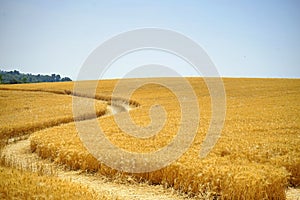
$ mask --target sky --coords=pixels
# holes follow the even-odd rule
[[[139,28],[152,27],[173,30],[190,38],[202,47],[214,63],[220,75],[224,77],[271,77],[300,78],[300,1],[294,0],[255,0],[251,1],[237,0],[184,0],[165,0],[161,1],[145,0],[114,0],[100,1],[52,0],[0,0],[0,70],[12,70],[16,69],[22,72],[37,74],[48,74],[57,73],[76,80],[81,67],[93,50],[112,37],[121,33]],[[123,57],[113,63],[104,77],[111,78],[122,77],[136,66],[151,64],[161,64],[172,68],[180,74],[187,76],[193,76],[197,75],[189,64],[175,56],[168,53],[151,50],[142,50]]]

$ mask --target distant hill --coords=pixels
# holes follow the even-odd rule
[[[48,82],[57,82],[72,81],[69,77],[65,77],[61,78],[61,76],[57,74],[45,75],[39,75],[41,74],[34,75],[30,73],[28,74],[22,73],[16,70],[12,71],[4,71],[0,70],[0,83],[3,84],[10,84],[29,83]]]

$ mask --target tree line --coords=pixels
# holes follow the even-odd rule
[[[40,74],[34,75],[30,73],[24,74],[26,73],[22,73],[16,70],[10,71],[6,71],[0,70],[0,84],[10,84],[29,83],[48,82],[56,82],[73,81],[68,77],[64,77],[62,78],[59,74],[43,75]]]

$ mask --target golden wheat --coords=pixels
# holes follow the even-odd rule
[[[224,79],[227,101],[227,114],[221,138],[209,156],[204,159],[199,159],[198,155],[203,140],[208,129],[211,115],[211,106],[209,93],[204,82],[200,79],[192,78],[190,82],[198,96],[199,104],[201,111],[201,120],[197,135],[190,149],[178,160],[167,167],[154,172],[135,175],[154,183],[164,184],[185,192],[194,194],[203,193],[210,191],[224,199],[284,199],[287,184],[300,185],[300,120],[299,116],[300,110],[300,80],[272,79]],[[177,100],[173,93],[163,87],[153,84],[144,86],[136,91],[131,98],[140,103],[141,108],[130,111],[131,118],[139,125],[144,126],[151,121],[148,115],[149,108],[154,104],[162,104],[167,112],[168,119],[163,129],[154,137],[147,140],[137,139],[129,136],[120,129],[112,117],[99,118],[99,122],[109,140],[115,145],[132,152],[151,152],[163,147],[173,139],[180,125],[180,114]],[[63,163],[72,168],[96,171],[111,176],[118,172],[100,163],[85,149],[77,135],[75,124],[71,123],[36,132],[31,137],[31,148],[44,158],[51,158],[57,162]],[[110,95],[117,80],[111,81],[102,81],[97,90],[98,95]],[[135,80],[127,80],[128,87],[134,85]],[[177,84],[176,79],[169,79],[172,84]],[[89,122],[84,120],[83,124]]]
[[[0,140],[5,143],[10,138],[30,133],[44,128],[74,121],[72,109],[72,97],[67,95],[58,94],[60,90],[56,90],[56,93],[44,92],[36,91],[35,89],[27,88],[33,91],[25,91],[13,90],[11,87],[0,90],[0,104],[1,108],[0,121]],[[100,116],[105,113],[107,104],[96,100],[96,115]],[[89,117],[89,113],[81,113],[79,118],[84,119]],[[91,98],[89,101],[94,101]],[[88,101],[86,98],[85,101]]]
[[[201,120],[197,136],[191,148],[178,161],[167,167],[155,172],[136,175],[155,183],[164,184],[185,192],[189,192],[195,194],[210,191],[216,195],[220,195],[225,199],[238,198],[257,199],[270,198],[283,199],[287,181],[294,185],[299,185],[300,164],[299,119],[298,114],[300,110],[299,99],[300,80],[268,79],[224,79],[227,98],[227,116],[221,139],[207,158],[201,161],[198,157],[200,147],[209,125],[210,115],[210,100],[209,93],[202,79],[189,79],[197,95],[201,109]],[[70,96],[61,95],[70,94],[73,86],[71,83],[44,84],[3,86],[1,92],[2,108],[7,109],[2,113],[1,130],[1,136],[10,132],[9,136],[22,133],[28,130],[35,130],[39,127],[43,128],[49,121],[49,126],[58,125],[54,122],[61,116],[66,116],[59,113],[62,108],[55,108],[56,105],[65,105],[67,101],[70,110],[71,104]],[[130,137],[119,128],[112,117],[107,117],[99,119],[101,126],[112,143],[129,151],[138,152],[148,152],[156,150],[168,144],[175,135],[180,125],[180,114],[175,96],[165,88],[154,84],[149,84],[136,91],[131,98],[134,103],[138,101],[142,106],[138,109],[130,111],[130,115],[137,124],[144,126],[151,122],[147,110],[154,104],[162,104],[167,112],[168,120],[162,131],[149,140],[140,140]],[[117,171],[100,164],[85,149],[78,138],[74,124],[70,123],[37,132],[31,138],[32,149],[39,153],[42,157],[51,158],[57,162],[64,163],[73,168],[97,171],[112,177]],[[97,97],[110,99],[111,93],[117,80],[111,81],[102,81],[97,90]],[[34,114],[47,121],[37,125],[41,120],[28,123]],[[128,87],[135,84],[135,80],[127,80]],[[33,109],[34,113],[26,112],[25,105]],[[169,79],[173,84],[177,84],[176,79]],[[5,128],[5,122],[9,122],[9,129]],[[16,91],[17,90],[32,90],[32,92]],[[22,124],[21,129],[17,124]],[[72,114],[69,109],[68,114]]]
[[[56,199],[60,200],[79,199],[85,200],[83,199],[110,199],[103,195],[100,196],[93,191],[81,185],[61,180],[55,177],[45,176],[40,176],[36,174],[3,167],[0,166],[0,198],[3,199]]]

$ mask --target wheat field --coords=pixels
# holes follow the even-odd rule
[[[3,199],[51,199],[64,200],[73,199],[109,199],[104,196],[100,196],[94,192],[83,186],[79,184],[70,183],[69,181],[63,181],[55,177],[47,176],[40,176],[36,174],[17,170],[5,167],[0,167],[0,192],[0,198]]]
[[[1,90],[0,103],[1,101],[1,107],[0,124],[1,122],[0,136],[4,142],[7,139],[28,134],[40,129],[46,128],[73,121],[72,104],[72,97],[64,94],[64,91],[55,91],[56,93],[38,91],[30,89],[25,91],[15,90],[11,90],[7,87]],[[106,111],[106,104],[101,102],[97,101],[96,106],[96,114],[99,116],[103,115]],[[82,118],[87,118],[90,113],[82,113]]]
[[[150,184],[160,184],[187,194],[191,196],[210,194],[210,198],[233,199],[285,199],[285,192],[288,186],[300,186],[300,180],[300,81],[296,79],[223,79],[226,95],[226,115],[224,127],[221,136],[216,145],[206,158],[200,160],[199,153],[211,119],[211,100],[209,92],[204,81],[199,78],[187,78],[197,96],[198,103],[200,108],[200,121],[196,136],[190,148],[177,160],[164,168],[153,172],[134,174],[123,173],[98,162],[86,149],[79,138],[72,113],[72,95],[73,83],[51,83],[19,85],[1,85],[0,90],[1,97],[0,102],[3,109],[0,117],[1,125],[0,129],[2,141],[7,141],[13,137],[30,133],[31,150],[41,157],[66,166],[71,169],[80,169],[110,177],[119,176],[133,176],[142,181],[146,181]],[[97,121],[108,139],[115,145],[127,151],[143,153],[156,151],[170,143],[175,136],[182,123],[180,120],[192,120],[188,118],[181,119],[179,105],[175,95],[165,87],[154,83],[155,79],[149,80],[150,84],[145,85],[135,91],[128,101],[136,107],[128,111],[133,121],[140,126],[145,126],[151,122],[149,115],[149,109],[156,104],[162,105],[166,112],[167,119],[162,129],[154,136],[147,139],[138,139],[127,134],[118,125],[113,116],[103,116],[109,104],[89,98],[89,100],[97,102],[96,110],[99,111]],[[114,87],[119,80],[105,80],[98,84],[96,98],[110,100]],[[79,123],[88,130],[91,119],[83,112]],[[129,78],[126,82],[126,87],[133,88],[137,80]],[[169,78],[165,80],[174,85],[180,84],[176,78]],[[83,98],[84,94],[77,94],[78,98]],[[122,118],[126,113],[116,114]],[[87,87],[95,82],[86,82]],[[125,93],[118,98],[127,98]],[[180,91],[184,95],[186,91]],[[111,160],[117,159],[112,156]]]

